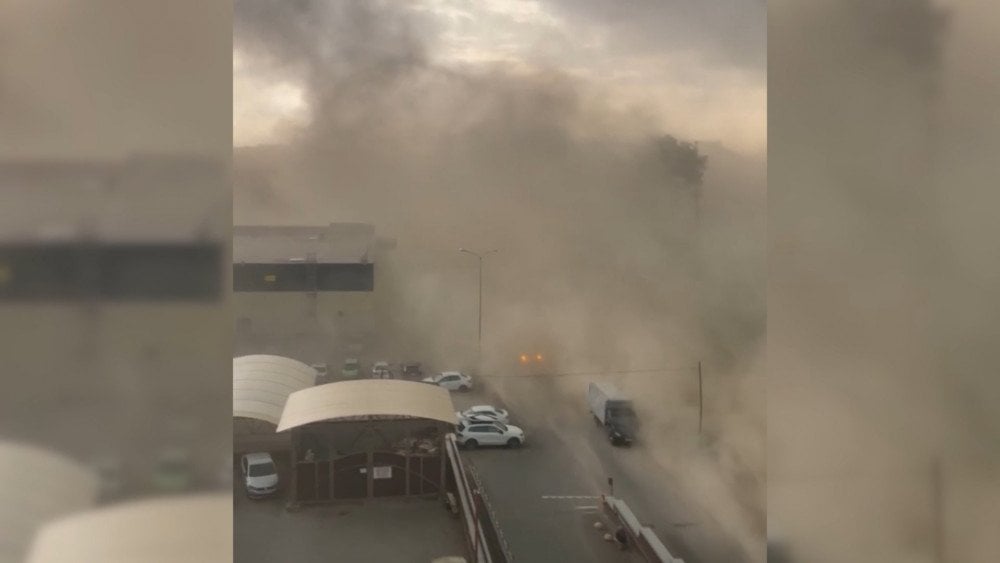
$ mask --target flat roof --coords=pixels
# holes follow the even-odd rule
[[[448,391],[440,387],[423,383],[395,380],[382,380],[374,379],[330,383],[297,391],[289,396],[277,428],[278,432],[316,422],[355,419],[359,417],[397,416],[429,419],[451,424],[457,424],[454,406]]]
[[[279,264],[306,262],[312,254],[318,264],[360,264],[372,262],[371,251],[375,243],[375,230],[373,225],[362,223],[332,223],[326,226],[233,226],[233,263],[256,263]]]

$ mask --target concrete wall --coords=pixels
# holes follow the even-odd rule
[[[235,293],[234,298],[235,355],[256,353],[275,354],[294,358],[308,364],[326,361],[334,372],[347,356],[364,356],[354,345],[371,339],[374,329],[374,295],[370,292],[331,292],[312,295],[305,293]]]

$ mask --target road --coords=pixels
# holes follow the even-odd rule
[[[532,378],[514,378],[492,385],[505,399],[501,401],[496,393],[478,392],[468,396],[455,395],[456,406],[462,407],[480,402],[501,402],[512,411],[511,422],[524,428],[528,445],[518,450],[482,449],[466,453],[480,474],[515,559],[520,562],[577,561],[581,562],[630,561],[627,554],[616,553],[591,526],[595,519],[590,508],[598,503],[596,496],[607,492],[607,477],[614,477],[614,495],[624,499],[643,523],[653,528],[672,554],[688,563],[738,563],[752,559],[734,539],[729,538],[713,515],[684,497],[679,485],[641,443],[632,448],[614,448],[599,427],[593,423],[581,396],[579,405],[565,400],[566,392],[556,382]]]

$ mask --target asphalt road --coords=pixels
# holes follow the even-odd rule
[[[504,402],[486,390],[463,396],[455,394],[456,407],[485,402],[504,403],[511,411],[511,423],[524,428],[528,443],[519,450],[495,449],[465,452],[479,473],[516,562],[593,562],[641,560],[633,554],[622,554],[604,542],[592,525],[596,518],[592,507],[600,503],[596,496],[607,492],[607,477],[614,477],[614,495],[625,500],[642,523],[652,527],[674,556],[683,558],[686,563],[737,563],[752,560],[736,541],[728,537],[712,514],[685,496],[679,485],[641,443],[631,448],[611,447],[600,427],[593,423],[581,396],[579,404],[568,402],[557,384],[531,378],[519,378],[493,383],[503,386]]]

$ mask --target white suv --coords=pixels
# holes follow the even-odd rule
[[[461,419],[479,420],[490,419],[507,424],[509,415],[507,410],[489,405],[475,405],[463,412],[456,412],[457,417]]]
[[[264,452],[245,454],[241,461],[241,471],[248,497],[259,498],[277,492],[278,478],[276,467],[270,454]]]
[[[451,372],[445,372],[431,377],[423,378],[423,382],[440,386],[452,391],[468,391],[472,389],[473,385],[471,376],[453,371]]]
[[[504,446],[515,448],[524,444],[525,440],[524,431],[518,427],[497,422],[484,423],[478,422],[462,421],[456,427],[456,441],[465,448],[473,449],[481,445],[488,446]]]

